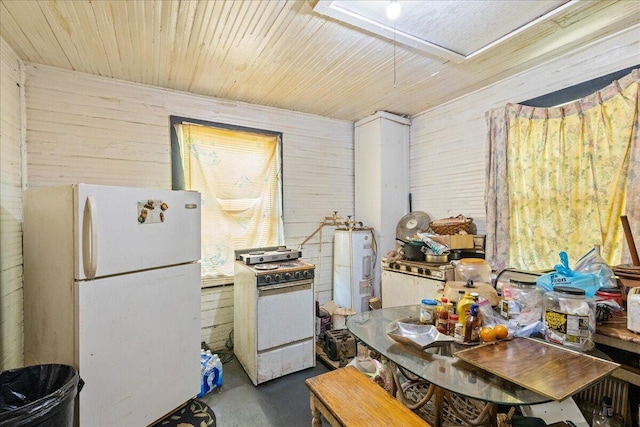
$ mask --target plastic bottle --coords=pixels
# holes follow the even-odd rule
[[[471,306],[470,311],[468,316],[466,316],[465,322],[466,322],[464,330],[464,342],[470,343],[475,342],[479,342],[479,331],[481,324],[478,309],[478,304],[474,303]]]
[[[593,418],[592,427],[619,427],[623,426],[613,417],[612,401],[611,397],[604,396],[602,400],[602,407],[600,412]]]
[[[444,305],[440,309],[438,313],[437,328],[440,333],[446,334],[448,333],[449,319],[448,321],[449,314],[446,305]],[[445,303],[446,304],[446,300]]]
[[[466,311],[470,310],[471,305],[474,303],[473,298],[470,292],[466,291],[464,295],[460,300],[457,305],[458,323],[463,324],[463,330],[462,334],[464,337],[464,328],[466,324]]]
[[[449,316],[449,320],[448,333],[450,336],[454,336],[455,332],[455,329],[456,325],[459,321],[458,315],[450,312]]]

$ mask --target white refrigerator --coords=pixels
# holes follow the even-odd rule
[[[24,338],[25,364],[61,363],[75,366],[84,382],[77,401],[79,426],[144,426],[153,423],[186,402],[200,391],[200,193],[192,192],[77,184],[26,190],[24,200]]]

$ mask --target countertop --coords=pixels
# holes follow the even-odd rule
[[[596,327],[596,332],[593,337],[595,343],[611,347],[635,354],[640,354],[640,334],[631,331],[627,329],[627,321],[626,316],[621,316],[606,322],[598,323]],[[611,376],[626,381],[640,387],[640,369],[622,363],[620,367]]]

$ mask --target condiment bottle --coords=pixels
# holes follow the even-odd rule
[[[471,304],[475,303],[474,302],[470,292],[466,291],[464,295],[460,300],[457,305],[457,312],[459,320],[458,322],[463,325],[463,337],[464,335],[464,328],[466,324],[466,311],[470,310]]]
[[[479,331],[481,324],[479,313],[478,304],[474,303],[471,306],[469,313],[465,320],[466,324],[464,330],[464,342],[470,343],[479,341]]]
[[[448,333],[450,336],[454,336],[455,329],[456,325],[459,321],[458,315],[454,313],[449,313],[449,326]]]
[[[449,324],[448,318],[449,314],[447,310],[445,305],[445,306],[441,307],[438,313],[438,315],[437,328],[440,333],[447,334],[448,330],[448,322]],[[446,300],[445,303],[446,304]]]

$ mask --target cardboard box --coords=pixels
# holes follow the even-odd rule
[[[439,243],[447,246],[451,249],[475,249],[474,239],[474,235],[466,234],[468,235],[437,235],[429,236],[431,239]]]

